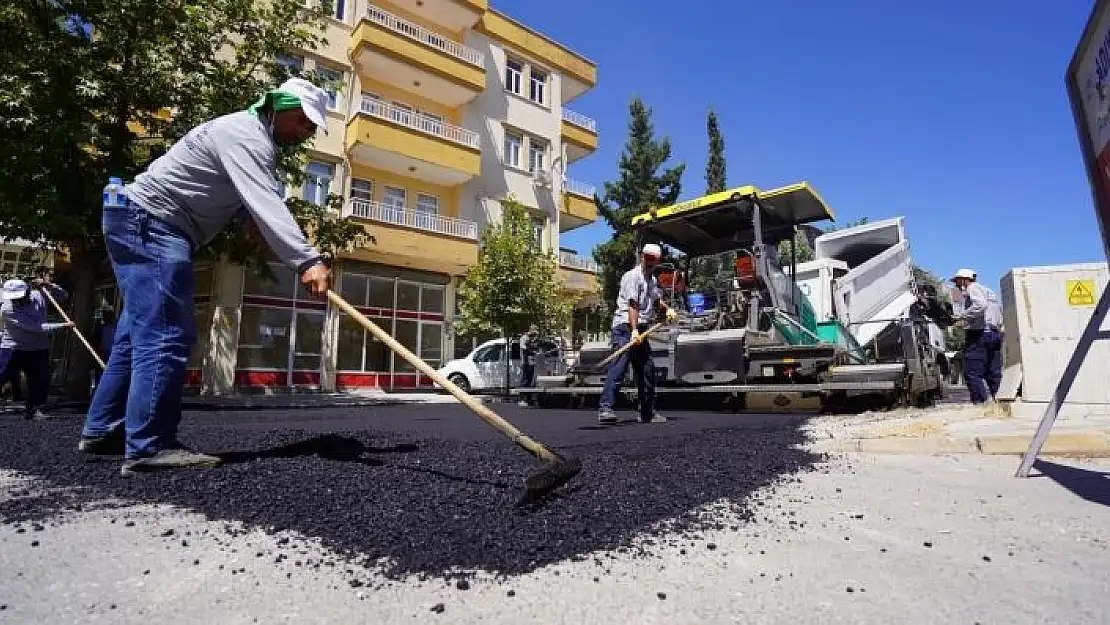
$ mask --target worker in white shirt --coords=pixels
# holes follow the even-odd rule
[[[977,282],[975,271],[964,268],[956,272],[951,281],[960,289],[953,317],[958,324],[965,328],[964,369],[965,381],[971,395],[971,401],[976,404],[984,403],[994,398],[998,391],[1002,376],[1002,310],[997,295],[990,289]]]

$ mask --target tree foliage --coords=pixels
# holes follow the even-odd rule
[[[706,187],[705,191],[706,195],[723,191],[727,189],[727,172],[724,152],[725,148],[724,138],[721,134],[715,112],[711,108],[707,115],[706,126],[708,141],[708,155],[705,174]],[[716,280],[723,267],[728,266],[734,257],[734,252],[691,259],[689,287],[697,291],[713,291],[716,287]]]
[[[573,302],[563,296],[556,259],[542,250],[532,234],[532,223],[526,208],[511,197],[501,202],[502,220],[487,225],[482,234],[481,254],[478,263],[470,267],[459,289],[461,319],[457,327],[458,335],[484,335],[501,333],[509,337],[516,337],[526,332],[531,324],[536,324],[542,333],[557,333],[565,329],[569,322]]]
[[[312,50],[325,43],[326,7],[308,8],[299,0],[181,0],[165,3],[142,0],[26,0],[0,5],[0,28],[12,35],[0,50],[0,165],[0,239],[28,239],[44,247],[63,247],[71,258],[74,320],[86,329],[91,322],[92,284],[111,275],[96,275],[106,259],[100,232],[101,190],[110,175],[131,179],[161,151],[198,123],[250,106],[264,91],[289,75],[275,58],[292,49]],[[300,223],[309,225],[319,235],[318,246],[332,252],[356,241],[361,229],[303,201],[291,201],[290,206]],[[238,236],[234,225],[209,246],[207,254],[228,254],[266,272],[264,248]],[[300,185],[304,146],[283,150],[278,169],[288,185]],[[78,347],[71,354],[78,379],[84,379],[87,356]],[[304,77],[322,84],[315,74]]]
[[[629,135],[618,163],[619,175],[617,182],[605,182],[603,196],[594,198],[599,213],[613,232],[613,239],[595,247],[593,254],[601,268],[600,279],[603,300],[607,310],[612,308],[617,296],[620,276],[636,263],[635,236],[631,224],[633,216],[648,210],[676,203],[681,191],[681,179],[686,165],[680,164],[661,170],[671,156],[671,146],[668,138],[656,139],[651,117],[652,112],[639,97],[634,97],[630,103]]]

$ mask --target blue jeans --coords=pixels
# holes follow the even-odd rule
[[[654,413],[654,366],[651,356],[651,349],[649,341],[645,340],[633,347],[616,359],[605,373],[605,381],[602,395],[599,404],[601,409],[613,409],[616,397],[620,389],[627,367],[631,363],[638,392],[640,414],[642,418],[650,418]],[[619,324],[611,329],[611,344],[614,349],[619,349],[631,341],[631,329],[629,324]]]
[[[985,402],[997,394],[1002,377],[1002,335],[994,330],[967,330],[964,353],[964,371],[965,381],[970,393],[972,402],[977,404]]]
[[[108,254],[122,297],[122,308],[110,355],[93,396],[82,433],[87,437],[103,437],[123,426],[126,434],[126,459],[133,459],[150,456],[176,444],[176,433],[180,421],[187,360],[196,339],[194,312],[194,283],[191,240],[185,233],[153,218],[142,208],[132,205],[126,208],[104,207],[102,225]]]

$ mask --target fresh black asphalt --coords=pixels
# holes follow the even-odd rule
[[[721,527],[720,517],[693,514],[697,507],[724,500],[745,520],[763,505],[757,492],[810,471],[823,458],[801,449],[803,417],[669,411],[667,424],[642,424],[631,420],[604,428],[597,425],[594,411],[521,408],[511,404],[492,404],[493,409],[533,438],[583,462],[583,472],[554,497],[531,509],[514,508],[524,477],[540,468],[539,463],[460,404],[415,405],[185,413],[181,433],[184,444],[225,458],[223,467],[120,478],[120,458],[86,458],[75,449],[81,421],[79,413],[28,423],[11,414],[0,417],[0,468],[22,472],[67,489],[63,492],[32,489],[0,503],[0,520],[17,524],[49,522],[62,512],[110,499],[131,502],[171,504],[201,513],[213,520],[236,521],[270,531],[290,530],[315,538],[353,560],[385,558],[387,576],[441,576],[456,568],[516,575],[559,560],[592,558],[603,568],[607,552],[631,550],[633,536],[645,533],[670,541],[696,541],[699,530]]]

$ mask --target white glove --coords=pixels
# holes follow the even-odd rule
[[[677,319],[677,312],[671,308],[666,308],[665,319],[668,324],[672,324],[676,323]]]
[[[640,334],[637,328],[633,328],[631,333],[631,337],[630,342],[637,345],[640,341]]]

